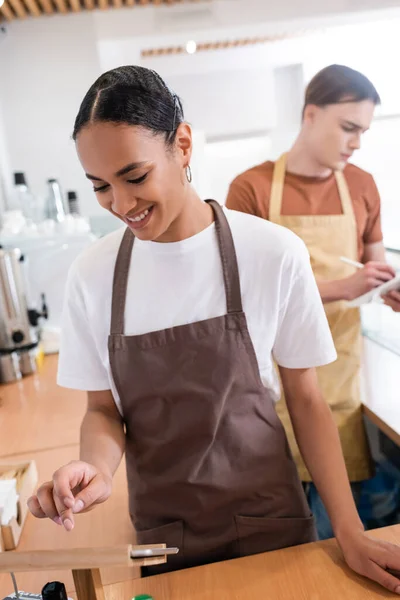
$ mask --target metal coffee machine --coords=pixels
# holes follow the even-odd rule
[[[23,266],[24,258],[19,249],[11,249],[7,250],[0,247],[0,383],[9,383],[17,380],[36,371],[36,352],[39,341],[38,334],[38,324],[41,317],[47,318],[47,309],[44,297],[42,297],[42,308],[41,313],[34,309],[28,309],[26,297],[26,287]]]

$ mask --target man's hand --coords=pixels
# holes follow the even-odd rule
[[[370,261],[364,265],[364,268],[356,270],[358,271],[344,280],[346,291],[346,300],[352,300],[370,291],[395,277],[395,270],[389,264],[382,262]]]
[[[392,308],[393,312],[400,312],[400,291],[393,290],[383,297],[385,304]]]

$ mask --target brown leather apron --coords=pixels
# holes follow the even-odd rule
[[[162,543],[180,548],[179,555],[169,558],[167,565],[151,568],[151,574],[213,562],[309,542],[315,539],[314,521],[310,513],[282,425],[277,416],[273,400],[261,380],[256,357],[242,308],[239,274],[234,245],[228,222],[220,204],[208,200],[213,209],[226,293],[227,315],[136,336],[124,336],[124,319],[127,283],[134,237],[129,229],[125,232],[115,266],[109,351],[112,373],[121,401],[126,429],[126,458],[131,518],[137,532],[138,542],[143,544]]]

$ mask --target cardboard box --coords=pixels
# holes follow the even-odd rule
[[[13,518],[7,525],[1,525],[1,531],[0,550],[15,550],[19,542],[24,524],[28,513],[27,500],[35,491],[38,481],[38,473],[35,461],[19,462],[14,462],[10,461],[4,462],[0,461],[0,474],[15,470],[19,471],[19,476],[17,479],[17,490],[19,498],[17,507],[18,511],[17,518]]]

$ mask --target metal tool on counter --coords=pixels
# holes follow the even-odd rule
[[[180,549],[176,548],[139,548],[131,550],[130,555],[132,559],[157,557],[167,555],[174,555],[178,553]]]
[[[8,250],[0,248],[0,383],[9,383],[32,373],[36,370],[36,350],[39,342],[38,331],[39,318],[47,318],[48,314],[46,303],[43,296],[41,312],[34,309],[28,310],[26,295],[26,288],[23,269],[23,256],[17,248]]]

